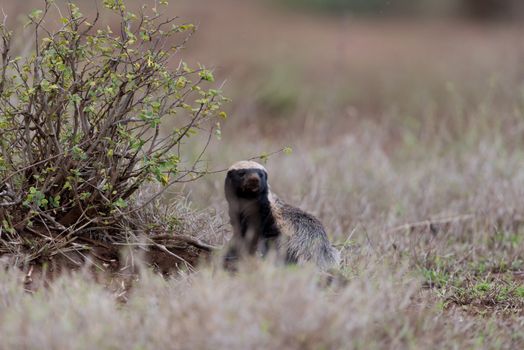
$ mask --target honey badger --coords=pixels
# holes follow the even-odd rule
[[[264,256],[271,250],[275,250],[278,257],[289,263],[302,263],[308,261],[315,263],[322,270],[326,270],[339,264],[339,252],[330,243],[321,222],[313,216],[280,200],[270,191],[266,169],[258,163],[251,161],[240,161],[231,166],[228,170],[225,182],[225,192],[229,207],[229,215],[231,224],[233,228],[233,236],[226,257],[226,262],[233,260],[244,254],[253,255],[258,253]]]

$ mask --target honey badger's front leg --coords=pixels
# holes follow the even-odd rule
[[[260,220],[255,203],[244,202],[240,200],[238,200],[231,203],[229,211],[230,221],[233,228],[233,236],[230,242],[228,251],[226,255],[226,260],[235,260],[244,255],[253,255],[256,253],[260,238],[262,234],[260,227]]]

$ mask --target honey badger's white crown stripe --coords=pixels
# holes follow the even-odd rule
[[[240,161],[235,163],[227,170],[229,171],[233,170],[250,169],[258,169],[266,171],[265,167],[258,163],[253,161]]]

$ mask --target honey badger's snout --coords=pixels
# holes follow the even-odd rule
[[[261,181],[260,176],[256,173],[252,173],[245,175],[243,182],[243,187],[245,191],[253,192],[257,192],[260,190],[261,186]]]

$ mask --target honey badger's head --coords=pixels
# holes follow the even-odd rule
[[[262,196],[267,196],[269,190],[268,186],[266,169],[258,163],[251,161],[241,161],[232,165],[228,170],[225,183],[226,196],[229,197],[233,195],[240,198],[249,199],[254,199],[259,198]]]

